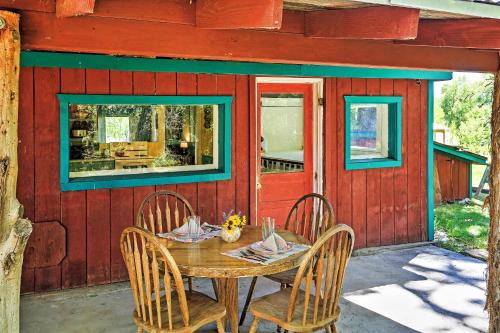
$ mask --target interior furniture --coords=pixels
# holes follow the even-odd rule
[[[333,333],[337,332],[335,324],[340,314],[339,303],[342,284],[347,263],[351,255],[354,243],[354,232],[349,226],[341,224],[328,229],[315,243],[307,253],[297,271],[292,288],[283,289],[275,293],[253,300],[250,305],[250,311],[254,317],[249,333],[256,333],[259,321],[263,320],[270,321],[287,330],[295,332],[312,332],[319,329],[326,328],[327,332]]]
[[[223,333],[224,329],[222,319],[225,315],[226,311],[223,306],[204,295],[196,292],[185,292],[182,278],[175,261],[166,247],[159,242],[157,237],[139,227],[128,227],[122,233],[120,242],[121,250],[128,271],[135,304],[135,309],[133,313],[133,319],[138,328],[136,332],[193,332],[202,326],[215,321],[217,325],[218,333]]]
[[[262,236],[260,227],[254,226],[247,226],[243,229],[240,239],[233,243],[228,243],[217,237],[197,243],[183,243],[165,239],[160,239],[161,243],[166,246],[177,264],[181,274],[189,276],[205,277],[217,279],[218,301],[226,307],[226,311],[232,333],[238,333],[238,277],[260,276],[282,272],[298,267],[307,251],[300,252],[284,259],[265,265],[255,263],[227,256],[221,253],[242,247],[261,240]],[[288,241],[304,244],[307,243],[303,237],[287,230],[283,231],[279,230],[278,234]]]
[[[136,219],[136,225],[149,231],[154,235],[160,233],[169,232],[185,223],[188,216],[194,215],[194,210],[186,198],[176,192],[170,191],[157,191],[147,195],[143,200],[139,208]],[[192,276],[187,276],[189,290],[192,291]],[[217,289],[215,280],[212,279],[212,284],[217,299]]]
[[[333,207],[326,197],[316,193],[310,193],[299,199],[290,210],[285,225],[285,229],[293,232],[303,237],[309,244],[313,244],[325,231],[335,223],[334,216]],[[282,289],[292,285],[297,273],[297,269],[264,276],[279,283]],[[247,310],[253,294],[257,280],[257,276],[252,280],[240,319],[239,326],[243,325],[246,316]]]

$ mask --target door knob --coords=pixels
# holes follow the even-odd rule
[[[260,190],[262,187],[261,183],[259,182],[257,182],[256,186],[257,190]]]

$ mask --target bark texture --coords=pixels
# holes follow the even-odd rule
[[[491,123],[492,134],[491,138],[492,156],[489,182],[490,190],[489,198],[490,220],[490,226],[488,244],[488,277],[487,300],[487,306],[490,318],[489,321],[489,333],[500,333],[500,239],[499,235],[500,229],[500,68],[495,77],[495,83]]]
[[[20,289],[23,255],[26,244],[33,227],[29,220],[23,218],[23,208],[17,200],[16,195],[18,168],[17,152],[18,142],[18,99],[20,52],[19,15],[6,11],[0,11],[0,332],[10,333],[19,331],[19,313]]]

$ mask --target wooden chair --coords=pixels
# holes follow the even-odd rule
[[[133,315],[134,322],[137,326],[137,332],[193,332],[202,326],[215,321],[219,333],[225,332],[222,320],[226,313],[225,307],[199,292],[185,292],[182,278],[176,263],[166,247],[159,242],[157,238],[147,231],[138,227],[128,227],[122,233],[120,243],[122,255],[127,267],[135,304]]]
[[[139,207],[136,219],[136,225],[149,231],[154,235],[160,233],[169,232],[185,223],[188,216],[194,215],[194,211],[188,200],[184,197],[176,192],[163,190],[165,191],[157,191],[149,194],[144,198]],[[186,277],[188,284],[189,290],[192,291],[192,277]],[[215,280],[211,279],[215,295],[217,299],[217,289]]]
[[[354,232],[349,226],[341,224],[329,229],[320,237],[306,255],[297,272],[292,288],[283,289],[277,292],[252,301],[249,309],[254,317],[249,333],[256,332],[259,321],[264,320],[270,321],[287,330],[295,332],[312,332],[319,329],[326,328],[327,332],[337,332],[335,323],[340,315],[339,303],[343,279],[347,264],[352,252],[354,241]],[[305,286],[301,290],[301,284]]]
[[[326,197],[316,193],[311,193],[304,196],[297,201],[291,209],[288,215],[285,225],[285,229],[289,230],[297,234],[302,236],[307,240],[309,244],[313,244],[323,233],[335,223],[334,218],[333,207]],[[298,269],[295,269],[266,276],[265,277],[279,283],[282,289],[292,285]],[[239,326],[243,325],[246,315],[255,287],[258,277],[253,277],[240,319]]]

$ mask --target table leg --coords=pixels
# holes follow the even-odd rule
[[[217,282],[218,296],[218,301],[226,307],[226,318],[229,324],[230,330],[231,333],[238,333],[238,278],[219,278]],[[226,331],[228,331],[227,324],[226,325]]]

